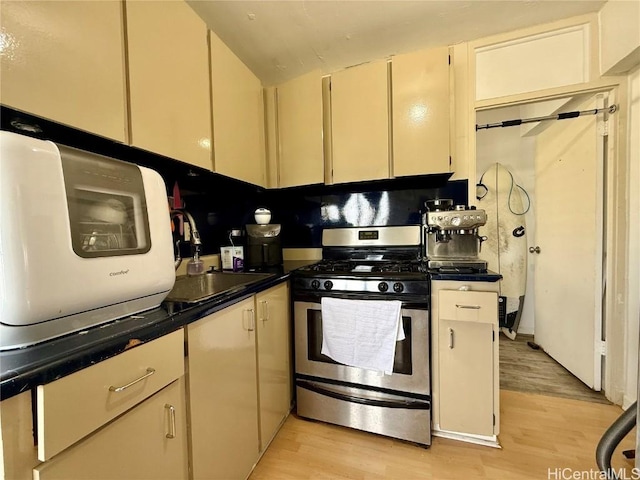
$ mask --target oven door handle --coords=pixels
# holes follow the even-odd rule
[[[323,395],[348,402],[361,404],[369,406],[392,408],[413,409],[430,409],[430,403],[423,401],[410,401],[402,400],[394,401],[370,399],[346,394],[323,388],[311,382],[301,380],[297,380],[296,383],[297,386],[314,392]]]

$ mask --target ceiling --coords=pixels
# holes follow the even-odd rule
[[[354,65],[432,46],[450,45],[512,30],[597,11],[607,0],[444,0],[310,0],[186,0],[207,24],[254,73],[267,86],[274,85],[316,69],[326,74]]]

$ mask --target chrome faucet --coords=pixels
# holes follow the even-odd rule
[[[172,222],[176,216],[181,215],[185,217],[190,228],[190,240],[192,259],[191,261],[198,263],[202,244],[198,230],[194,219],[185,209],[173,209],[170,213]],[[182,260],[179,247],[180,239],[178,239],[175,244],[175,260],[174,264],[176,271],[182,262]]]

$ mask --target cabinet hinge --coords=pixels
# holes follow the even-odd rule
[[[451,65],[451,55],[448,55],[448,64]]]
[[[452,165],[452,158],[453,157],[449,156],[449,167],[453,166]]]
[[[493,426],[497,425],[496,424],[496,418],[494,413],[493,415]]]
[[[607,341],[603,340],[601,341],[600,342],[600,355],[602,356],[606,356],[606,342]]]
[[[609,121],[607,120],[608,121],[603,121],[598,123],[597,130],[599,135],[602,136],[608,136],[609,132]]]
[[[492,341],[495,342],[495,331],[492,330]]]

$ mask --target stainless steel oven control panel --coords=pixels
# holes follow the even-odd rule
[[[373,278],[371,277],[359,279],[351,278],[342,278],[338,276],[322,276],[318,275],[310,278],[294,278],[294,288],[298,291],[321,292],[364,292],[379,293],[398,296],[406,294],[419,295],[429,295],[429,283],[427,279],[421,280],[414,279],[409,281],[396,279],[382,278]]]

